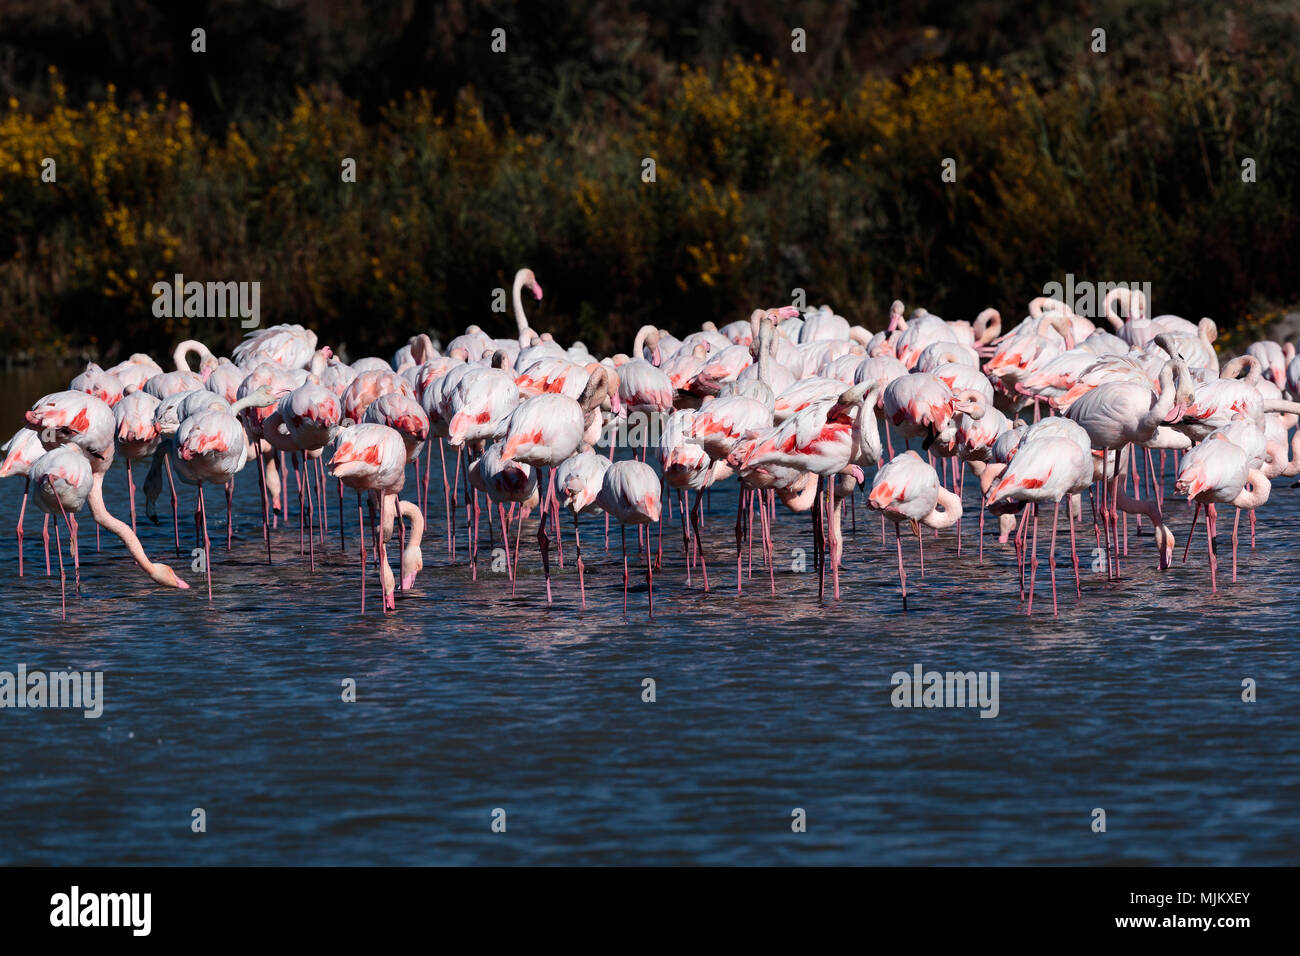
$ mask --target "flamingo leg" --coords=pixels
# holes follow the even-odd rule
[[[421,502],[421,511],[425,515],[427,521],[427,513],[428,489],[431,471],[433,443],[431,441],[426,444],[426,455]],[[438,440],[441,448],[441,439]]]
[[[50,560],[49,555],[49,533],[48,529],[49,523],[49,515],[47,514],[43,517],[42,529],[42,533],[44,544],[44,548],[46,567],[46,577],[51,576]]]
[[[646,576],[648,592],[649,617],[653,618],[654,609],[653,606],[653,562],[651,556],[649,547],[647,545],[646,554]],[[649,533],[647,528],[647,534]]]
[[[1212,503],[1206,506],[1206,525],[1207,543],[1209,551],[1209,561],[1212,583],[1212,593],[1217,593],[1217,562],[1214,545],[1215,531],[1215,507]]]
[[[539,519],[537,539],[542,558],[543,568],[546,580],[547,600],[548,608],[552,603],[552,593],[550,575],[549,539],[546,526],[549,516],[547,509],[549,496],[549,492],[540,496],[539,511]],[[549,477],[553,480],[553,469],[547,469],[551,473]]]
[[[203,489],[203,485],[200,481],[198,488],[199,506],[202,519],[202,541],[204,552],[206,577],[209,601],[211,604],[212,598],[211,565],[211,555],[210,540],[206,522],[206,506]]]
[[[304,485],[298,453],[293,453],[292,458],[299,501],[300,535],[300,557],[306,555],[305,538],[305,525],[306,511],[304,501]]]
[[[1055,563],[1054,557],[1055,553],[1055,544],[1059,514],[1060,501],[1059,499],[1054,503],[1053,523],[1049,549],[1049,568],[1051,579],[1053,598],[1053,613],[1054,617],[1058,615],[1058,607],[1056,586]]]
[[[357,495],[358,525],[358,535],[361,576],[361,612],[364,617],[365,611],[366,563],[366,551],[364,529],[364,517],[360,493],[358,490]]]
[[[314,573],[314,549],[315,533],[313,491],[312,487],[313,481],[310,474],[311,468],[310,460],[304,460],[303,489],[305,496],[307,539],[310,568]]]
[[[559,503],[555,488],[555,472],[552,468],[548,477],[548,493],[550,498],[549,513],[553,519],[555,540],[560,569],[564,569],[564,557],[562,543],[562,533]],[[647,550],[648,546],[648,528],[647,530]]]
[[[744,522],[745,492],[743,487],[738,496],[738,503],[735,529],[737,562],[737,596],[743,593],[743,556]]]
[[[131,463],[130,459],[124,456],[125,468],[127,479],[128,489],[129,507],[132,531],[136,533],[136,516],[134,482],[131,470]]]
[[[765,501],[761,501],[759,510],[764,552],[769,573],[770,585],[770,593],[775,596],[774,559],[774,550],[772,542],[769,513]]]
[[[684,494],[683,490],[677,489],[678,506],[678,514],[681,526],[683,545],[683,552],[686,562],[687,585],[690,586],[692,582],[693,558],[692,544],[689,529],[689,518],[686,512],[686,508],[682,500]]]
[[[79,524],[75,516],[65,511],[64,516],[70,532],[70,550],[74,564],[75,594],[80,597],[79,560]]]
[[[338,499],[338,506],[341,552],[346,551],[345,533],[343,515],[343,486],[340,478],[336,480]]]
[[[835,502],[835,482],[832,478],[828,480],[827,503],[828,510],[832,513],[829,523],[831,533],[830,538],[832,571],[834,592],[834,599],[838,601],[840,597],[839,580],[839,571],[840,553],[842,549],[841,533],[839,525],[842,502]]]
[[[454,562],[456,555],[456,524],[459,496],[459,485],[461,446],[457,446],[455,459],[452,470],[452,483],[450,509],[450,528],[451,556]]]
[[[1037,561],[1036,554],[1038,530],[1038,503],[1034,502],[1032,506],[1033,510],[1033,533],[1030,560],[1031,569],[1030,574],[1030,584],[1028,596],[1027,614],[1032,614],[1032,606],[1036,581]]]
[[[234,481],[233,477],[225,484],[225,493],[227,509],[227,550],[229,553],[232,549],[233,531],[233,505]]]
[[[516,528],[516,532],[514,556],[514,575],[513,579],[517,584],[518,572],[518,562],[520,554],[520,538],[524,520],[523,511],[521,507]],[[515,594],[514,585],[512,585],[512,597]],[[514,510],[514,506],[512,503],[511,509],[512,515]]]
[[[267,444],[266,449],[259,456],[260,463],[264,466],[265,474],[266,491],[269,499],[268,506],[269,528],[273,530],[278,528],[279,521],[280,495],[283,488],[274,450]]]
[[[328,531],[328,511],[327,482],[323,457],[318,457],[314,459],[316,467],[317,479],[317,499],[320,504],[320,526],[321,532],[319,537],[324,548]]]
[[[901,535],[899,524],[895,523],[897,554],[900,585],[904,612],[907,612],[907,599],[906,576],[904,568],[902,547],[901,544]]]
[[[61,603],[61,619],[66,621],[66,575],[63,562],[60,536],[58,523],[56,520],[55,525],[56,548],[60,573]]]
[[[180,556],[178,506],[178,498],[172,469],[170,461],[170,442],[166,449],[160,448],[158,452],[164,455],[164,461],[170,489],[174,530],[175,553],[178,558]]]
[[[585,593],[584,564],[581,551],[579,522],[578,513],[574,510],[573,517],[576,558],[576,563],[580,584],[581,608],[585,611]]]
[[[288,494],[286,493],[281,496],[282,519],[287,523],[289,514],[289,505]],[[287,477],[288,473],[287,456],[285,452],[280,452],[279,456],[280,460],[280,472]]]
[[[661,499],[664,503],[667,509],[667,520],[671,522],[671,496],[668,492],[666,477],[661,477]],[[665,522],[661,520],[658,525],[656,566],[662,568],[663,554],[663,526]]]
[[[514,578],[514,571],[511,556],[510,543],[504,503],[498,502],[497,507],[499,511],[501,526],[503,530],[503,542],[506,558],[506,564],[509,579],[513,582]]]
[[[1073,513],[1068,513],[1071,541],[1071,553],[1075,579],[1076,583],[1076,597],[1081,599],[1081,588],[1079,570],[1079,562],[1076,547],[1074,519]]]
[[[746,578],[752,578],[752,531],[754,504],[754,492],[748,490],[745,494],[746,502],[745,521],[746,549],[747,553],[746,562]]]
[[[709,593],[709,584],[705,554],[701,533],[705,491],[702,489],[697,492],[695,506],[692,510],[691,516],[695,545],[698,550],[698,554],[705,593]]]
[[[1237,508],[1235,512],[1232,535],[1232,582],[1236,584],[1237,576],[1237,559],[1238,537],[1241,509]]]
[[[925,572],[923,538],[923,531],[920,525],[917,525],[917,532],[919,549],[920,569],[920,577],[924,578]]]
[[[1186,564],[1192,538],[1195,531],[1196,525],[1200,512],[1201,504],[1197,501],[1195,508],[1192,524],[1190,526],[1183,556],[1182,563]]]
[[[628,565],[626,549],[626,525],[621,525],[622,539],[624,596],[623,605],[624,617],[627,618],[628,582]]]
[[[30,485],[30,478],[26,476],[25,481],[24,492],[20,508],[16,529],[17,548],[18,552],[19,574],[20,577],[24,576],[23,551],[24,525],[25,510],[28,498]]]
[[[381,602],[385,616],[389,610],[395,609],[395,600],[392,595],[391,568],[388,564],[386,544],[384,537],[384,520],[386,501],[380,500],[380,515],[376,511],[376,492],[371,491],[367,496],[372,529],[373,548],[378,568],[381,586]]]
[[[953,490],[960,500],[962,496],[962,479],[964,476],[964,470],[959,473],[959,467],[964,468],[964,463],[960,458],[952,458],[954,475],[953,486]],[[957,523],[957,554],[959,558],[961,554],[963,536],[962,531],[962,523],[960,518]]]
[[[452,555],[452,522],[451,515],[452,501],[450,493],[451,486],[447,478],[445,447],[444,441],[440,437],[439,446],[443,484],[445,516],[448,538],[447,554]]]
[[[472,545],[469,549],[469,579],[478,581],[478,494],[477,489],[473,491],[474,511],[474,532],[469,541]],[[487,514],[491,515],[491,510]],[[491,524],[491,519],[487,523]]]

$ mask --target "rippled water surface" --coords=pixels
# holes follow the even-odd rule
[[[1280,481],[1261,517],[1256,551],[1244,533],[1238,583],[1230,583],[1230,518],[1220,515],[1220,591],[1211,596],[1200,528],[1188,563],[1159,574],[1150,538],[1130,529],[1124,580],[1114,586],[1092,570],[1092,531],[1081,532],[1085,595],[1073,597],[1064,529],[1058,542],[1061,617],[1053,620],[1044,561],[1032,619],[1019,602],[1012,550],[987,537],[984,567],[976,567],[977,504],[969,481],[961,558],[952,532],[926,536],[926,578],[919,578],[915,539],[905,540],[911,598],[902,613],[892,532],[882,548],[880,522],[859,504],[855,533],[847,516],[842,598],[819,603],[808,518],[779,510],[775,595],[755,548],[752,581],[736,596],[734,489],[714,492],[706,525],[713,593],[685,584],[677,511],[664,530],[664,567],[655,574],[655,618],[647,619],[642,561],[632,552],[634,588],[625,620],[617,530],[605,553],[603,519],[583,520],[589,608],[580,611],[568,523],[564,571],[556,570],[554,606],[547,610],[531,526],[525,533],[518,592],[488,568],[486,533],[479,579],[448,554],[440,497],[432,494],[423,574],[389,617],[378,614],[376,572],[368,580],[369,614],[360,616],[355,497],[345,497],[349,549],[339,552],[337,498],[330,489],[330,533],[312,574],[298,554],[297,514],[273,536],[273,565],[266,565],[255,474],[237,479],[235,544],[227,554],[222,495],[210,492],[214,602],[190,566],[194,489],[181,489],[182,561],[175,558],[166,498],[156,527],[140,517],[145,548],[195,585],[186,593],[158,589],[131,563],[121,542],[83,522],[81,590],[60,622],[57,576],[45,577],[38,515],[27,514],[26,577],[18,579],[14,535],[22,481],[0,482],[0,581],[6,614],[0,668],[103,670],[105,711],[98,721],[62,710],[0,710],[2,863],[420,864],[431,863],[1296,863],[1300,855],[1294,552],[1300,533],[1292,518],[1296,493]],[[971,709],[894,709],[890,675],[919,663],[926,669],[999,672],[1000,714],[992,720]],[[125,474],[117,463],[107,478],[109,509],[125,516]],[[1178,503],[1170,507],[1180,556],[1190,514]],[[1258,682],[1258,703],[1241,702],[1243,678]],[[794,807],[807,811],[807,833],[791,832]],[[206,810],[207,833],[191,832],[191,811]],[[1107,810],[1107,833],[1090,830],[1095,807]],[[494,808],[506,810],[506,833],[490,831]],[[642,702],[642,679],[655,679],[657,701]],[[340,701],[345,678],[357,683],[357,702]],[[5,402],[12,432],[23,404]]]

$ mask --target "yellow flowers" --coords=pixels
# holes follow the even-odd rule
[[[697,320],[745,318],[744,302],[780,300],[796,287],[859,321],[879,320],[895,295],[939,308],[954,296],[1008,309],[1065,267],[1161,281],[1200,257],[1250,245],[1295,206],[1268,180],[1240,190],[1238,131],[1247,130],[1261,169],[1271,168],[1262,143],[1286,156],[1298,149],[1285,104],[1243,86],[1245,74],[1201,77],[1162,91],[1132,91],[1095,81],[1040,92],[1026,78],[983,67],[922,63],[896,79],[866,73],[851,89],[813,99],[794,94],[777,64],[736,58],[711,71],[683,66],[649,104],[556,121],[543,131],[521,134],[466,90],[452,103],[412,90],[363,121],[359,106],[332,90],[302,89],[282,115],[211,127],[164,93],[142,102],[109,86],[98,100],[71,105],[56,72],[41,113],[10,97],[0,121],[0,347],[24,347],[41,335],[55,341],[51,316],[90,315],[124,342],[195,335],[230,344],[242,330],[180,318],[166,330],[151,319],[149,286],[176,271],[212,279],[264,280],[264,322],[305,321],[357,348],[416,325],[445,331],[494,316],[467,312],[522,262],[534,266],[547,290],[544,315],[615,339],[644,320],[672,327],[677,312]],[[57,182],[41,181],[46,158],[57,163]],[[956,182],[940,178],[945,159],[956,162]],[[355,182],[340,176],[344,159],[355,160]],[[1220,199],[1196,206],[1217,187]],[[1234,243],[1204,242],[1222,233]]]

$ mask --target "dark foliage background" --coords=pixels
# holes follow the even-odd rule
[[[440,2],[12,0],[0,6],[0,340],[5,352],[118,354],[196,333],[226,348],[241,334],[235,321],[154,319],[148,287],[159,277],[261,280],[264,322],[303,321],[361,351],[383,351],[422,327],[445,335],[473,320],[496,331],[508,323],[488,309],[492,294],[522,263],[534,266],[547,292],[536,322],[600,348],[619,347],[645,319],[672,327],[744,316],[753,305],[787,301],[794,287],[871,326],[895,296],[957,318],[991,304],[1012,315],[1049,279],[1152,281],[1158,311],[1212,316],[1240,335],[1300,297],[1296,188],[1300,178],[1300,10],[1295,3],[985,0],[964,3],[741,0],[561,3],[456,0]],[[339,183],[340,157],[358,159],[358,183]],[[59,185],[40,183],[40,161],[58,158]],[[940,161],[956,158],[958,183],[941,183]],[[191,53],[193,27],[206,29],[207,53]],[[658,162],[657,183],[640,181],[645,156]],[[492,29],[506,30],[508,53],[491,52]],[[807,31],[807,53],[791,52],[792,29]],[[1257,182],[1242,183],[1242,159],[1257,162]],[[1106,29],[1106,53],[1089,48],[1096,27]]]

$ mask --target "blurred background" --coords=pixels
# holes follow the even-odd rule
[[[1155,312],[1215,317],[1231,350],[1300,302],[1300,242],[1295,199],[1300,180],[1300,5],[1290,2],[975,0],[963,3],[739,0],[637,0],[562,4],[517,0],[371,3],[330,0],[151,2],[140,0],[9,0],[0,7],[0,353],[10,362],[159,351],[190,335],[226,352],[243,333],[237,319],[158,319],[151,312],[153,282],[182,272],[187,279],[261,281],[262,325],[300,321],[356,355],[389,352],[421,329],[447,337],[474,321],[494,335],[514,325],[491,309],[492,293],[525,264],[535,269],[547,298],[529,309],[536,326],[602,351],[625,350],[642,321],[674,329],[747,317],[752,307],[788,303],[795,287],[867,327],[880,327],[893,297],[955,320],[992,304],[1014,321],[1047,281],[1152,282]],[[357,160],[357,183],[340,182],[342,158]],[[40,181],[44,157],[57,160],[57,185]],[[193,28],[205,29],[206,53],[191,52]],[[643,158],[656,159],[656,182],[642,182]],[[942,182],[941,162],[956,160],[957,182]],[[806,53],[792,51],[792,30],[805,30]],[[495,28],[505,29],[506,53],[491,51]],[[1242,182],[1245,159],[1255,160],[1255,182]],[[1095,29],[1105,30],[1105,53],[1093,53]]]

